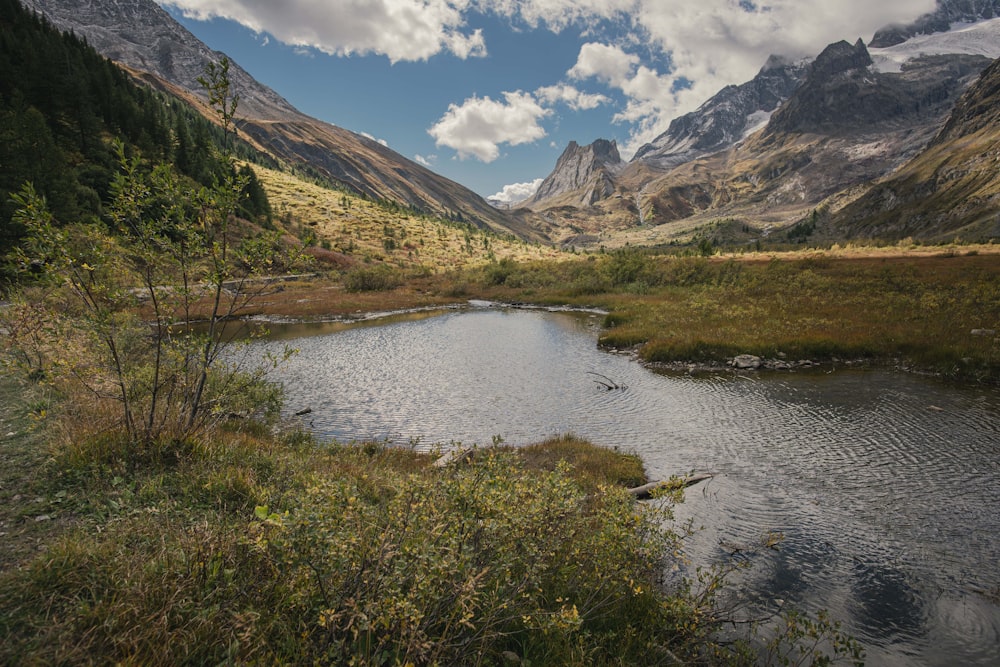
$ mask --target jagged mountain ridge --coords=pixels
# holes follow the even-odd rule
[[[616,142],[600,139],[587,146],[580,146],[575,142],[571,142],[558,160],[555,169],[541,184],[537,192],[521,205],[529,207],[535,202],[544,201],[550,202],[565,195],[571,194],[570,200],[566,201],[564,205],[588,206],[609,196],[614,190],[613,176],[623,165]]]
[[[578,244],[581,229],[605,243],[612,237],[634,243],[660,242],[686,234],[692,229],[720,219],[736,219],[762,231],[787,226],[819,209],[835,212],[863,194],[876,180],[887,177],[923,151],[942,126],[958,97],[1000,53],[1000,18],[937,37],[920,36],[919,44],[880,48],[875,64],[863,42],[831,44],[808,68],[808,76],[783,105],[772,114],[764,130],[713,153],[704,154],[666,168],[640,154],[614,177],[615,193],[587,208],[566,209],[563,201],[535,203],[535,210],[546,215],[552,224],[563,223],[565,237]]]
[[[914,36],[948,32],[955,23],[971,23],[1000,17],[1000,0],[938,0],[938,6],[934,11],[920,17],[909,25],[889,25],[877,31],[868,46],[875,48],[885,48],[901,44]]]
[[[753,123],[764,121],[801,85],[807,71],[807,65],[805,61],[791,62],[778,56],[771,56],[759,73],[750,81],[744,84],[727,86],[695,111],[674,119],[666,132],[638,150],[632,160],[643,160],[664,168],[676,166],[692,159],[730,147],[756,128]]]
[[[459,219],[531,240],[544,240],[543,236],[521,216],[502,213],[469,189],[443,177],[368,138],[304,115],[279,95],[254,79],[234,62],[229,73],[239,97],[240,132],[263,150],[291,165],[305,165],[326,177],[369,197],[394,201],[418,210]],[[45,16],[53,25],[86,38],[99,52],[139,75],[147,82],[191,100],[205,100],[198,80],[208,62],[218,62],[224,55],[208,48],[152,0],[22,0],[26,6]]]
[[[1000,123],[1000,58],[986,69],[955,106],[947,122],[925,151],[889,178],[875,185],[862,196],[839,211],[826,224],[828,234],[847,235],[857,238],[921,238],[933,240],[950,240],[955,234],[970,238],[1000,238]]]

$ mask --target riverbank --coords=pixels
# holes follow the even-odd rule
[[[502,303],[589,308],[607,312],[599,343],[603,348],[634,351],[643,362],[665,368],[698,371],[724,367],[742,354],[760,358],[765,369],[786,370],[805,361],[830,367],[847,363],[896,367],[965,381],[1000,383],[1000,263],[996,255],[978,251],[908,254],[864,253],[833,255],[710,258],[663,256],[636,249],[539,263],[498,262],[473,269],[434,275],[399,275],[391,289],[348,291],[340,284],[324,279],[285,284],[256,300],[244,315],[267,319],[302,320],[357,319],[369,313],[458,306],[474,298]]]
[[[674,487],[660,504],[638,505],[627,489],[647,480],[639,457],[563,436],[525,448],[488,447],[451,466],[433,466],[436,456],[372,441],[349,446],[315,441],[308,433],[249,420],[228,421],[183,442],[133,443],[114,430],[92,429],[83,414],[96,407],[62,402],[49,392],[44,406],[30,387],[8,373],[0,376],[4,426],[2,492],[6,510],[0,564],[0,662],[7,664],[129,663],[155,665],[224,663],[337,664],[457,664],[474,653],[486,664],[618,665],[708,658],[739,663],[741,647],[716,643],[718,574],[690,587],[679,579],[664,585],[661,574],[682,563],[682,532],[669,527],[670,506],[681,497]],[[815,630],[830,634],[841,651],[854,646],[826,621],[800,625],[793,643]]]

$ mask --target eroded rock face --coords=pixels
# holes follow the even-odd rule
[[[569,193],[580,191],[580,196],[577,205],[588,206],[611,195],[614,191],[613,174],[623,165],[616,142],[599,139],[587,146],[581,146],[575,142],[571,142],[557,162],[555,169],[543,182],[534,196],[525,203],[527,206]]]
[[[773,55],[752,81],[739,85],[727,86],[696,110],[672,121],[667,131],[638,150],[633,160],[649,162],[661,167],[670,167],[707,154],[730,148],[768,118],[804,81],[808,68],[805,61],[791,61]]]
[[[764,136],[798,133],[834,134],[853,133],[879,128],[896,129],[904,125],[936,124],[946,117],[951,107],[969,84],[990,61],[979,56],[955,55],[926,56],[914,59],[899,73],[882,73],[874,70],[870,54],[862,41],[858,40],[853,46],[844,41],[829,45],[813,63],[806,81],[772,117]]]

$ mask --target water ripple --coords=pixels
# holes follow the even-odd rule
[[[676,516],[705,528],[686,542],[697,561],[716,559],[772,530],[786,536],[778,552],[768,551],[746,576],[760,599],[784,598],[808,609],[827,608],[865,643],[872,664],[1000,664],[1000,610],[995,601],[1000,585],[1000,391],[951,387],[909,375],[853,371],[752,376],[685,377],[653,374],[628,357],[602,353],[595,346],[595,316],[477,310],[294,340],[301,351],[282,371],[289,413],[311,406],[308,418],[318,434],[347,441],[386,437],[402,444],[416,439],[425,447],[457,441],[488,444],[495,435],[517,445],[570,431],[600,444],[641,454],[653,478],[696,470],[716,473],[715,479],[691,490]],[[596,373],[625,388],[607,390]]]

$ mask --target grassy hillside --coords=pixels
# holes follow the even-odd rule
[[[436,272],[508,258],[519,261],[548,259],[560,255],[554,248],[525,242],[508,235],[498,235],[471,225],[420,214],[391,203],[371,201],[346,190],[332,189],[285,172],[254,166],[257,176],[267,193],[278,223],[319,249],[314,252],[320,265],[348,267],[358,264],[383,263],[391,267]],[[337,254],[332,256],[322,250]]]

